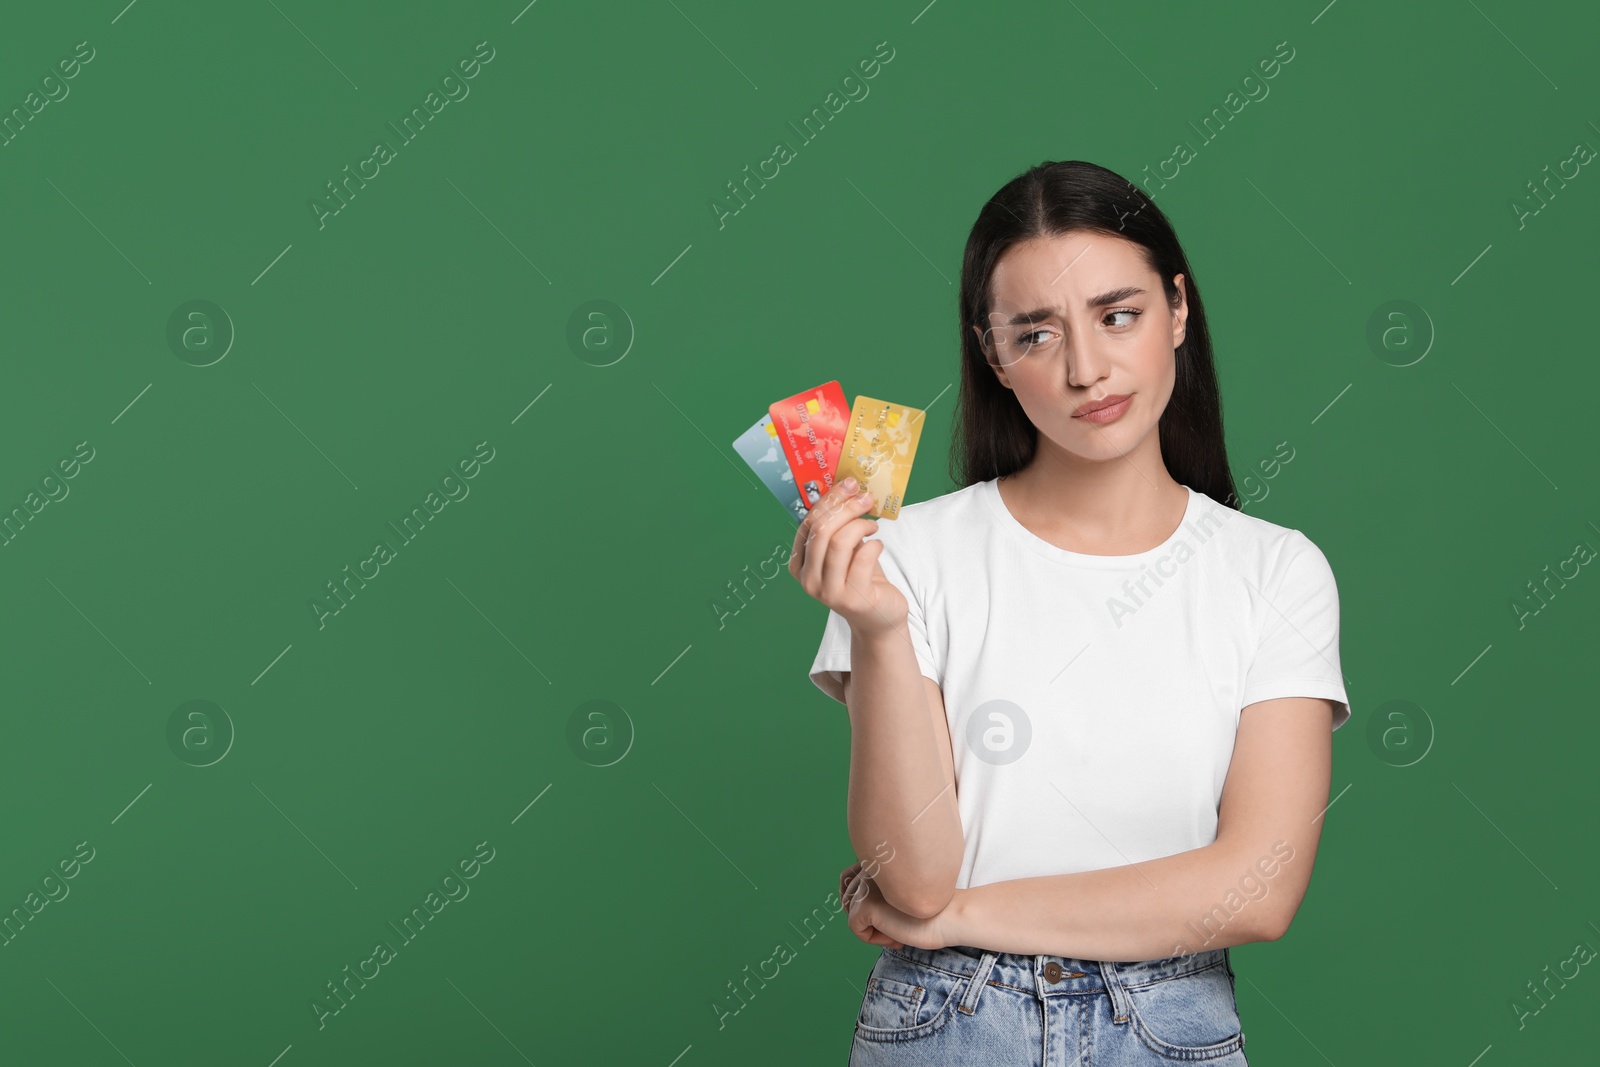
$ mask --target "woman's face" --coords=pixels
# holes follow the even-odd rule
[[[1174,349],[1184,340],[1187,311],[1184,275],[1174,278],[1181,298],[1176,310],[1168,306],[1159,275],[1145,264],[1141,247],[1122,238],[1095,233],[1076,232],[1017,243],[996,264],[991,286],[993,300],[987,331],[974,327],[999,380],[1014,392],[1021,407],[1040,433],[1040,449],[1050,446],[1084,460],[1099,461],[1128,455],[1148,439],[1159,455],[1158,420],[1172,393],[1175,371]],[[1095,415],[1080,412],[1081,407],[1121,396],[1128,399]]]

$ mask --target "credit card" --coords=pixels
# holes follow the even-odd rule
[[[853,476],[872,493],[875,511],[866,513],[875,518],[896,519],[903,503],[924,417],[923,410],[857,395],[852,411],[843,449],[835,473],[838,480]]]
[[[850,412],[839,382],[835,380],[769,405],[769,413],[777,434],[777,439],[793,474],[802,502],[809,511],[834,484],[834,471],[839,460]]]
[[[778,442],[777,433],[770,414],[763,414],[760,420],[733,442],[733,447],[783,505],[797,524],[804,518],[808,509],[801,499],[795,484],[793,473]]]

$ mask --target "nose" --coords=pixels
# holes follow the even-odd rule
[[[1105,377],[1109,369],[1110,359],[1092,337],[1085,341],[1068,343],[1065,362],[1067,385],[1085,390]]]

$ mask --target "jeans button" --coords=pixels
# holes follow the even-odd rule
[[[1045,965],[1043,973],[1046,979],[1052,983],[1060,981],[1063,976],[1064,972],[1063,968],[1057,963],[1053,961]]]

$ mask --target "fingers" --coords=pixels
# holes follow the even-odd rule
[[[864,901],[868,894],[869,888],[865,875],[858,870],[850,878],[844,894],[841,899],[846,910],[853,911]]]
[[[877,530],[877,520],[857,517],[841,523],[834,530],[825,548],[818,558],[820,598],[832,603],[840,603],[847,599],[847,592],[853,588],[857,595],[864,597],[871,586],[870,567],[866,571],[868,578],[850,585],[850,572],[863,546],[875,542],[865,542],[865,538]]]
[[[865,943],[894,948],[903,948],[902,943],[881,933],[871,926],[866,926],[863,931],[856,935]]]
[[[791,571],[811,595],[821,598],[828,548],[837,541],[847,552],[876,527],[874,520],[866,520],[859,533],[853,531],[841,537],[841,532],[849,523],[865,513],[870,507],[869,499],[846,494],[840,484],[811,510],[799,526],[790,559]]]
[[[862,868],[862,862],[858,860],[842,871],[839,880],[839,897],[842,908],[846,907],[845,903],[848,885],[854,874]]]
[[[878,930],[866,919],[866,909],[861,906],[870,894],[870,879],[861,869],[862,864],[858,862],[845,872],[855,871],[850,878],[848,887],[842,899],[846,901],[845,908],[849,916],[847,922],[854,935],[865,943],[898,949],[905,947],[902,942]]]
[[[866,943],[884,945],[890,940],[868,922],[864,914],[864,910],[856,906],[851,912],[847,921],[854,935]]]
[[[843,493],[837,487],[806,512],[797,528],[788,563],[788,569],[794,578],[801,579],[802,569],[807,557],[807,551],[811,544],[818,524],[834,507],[834,492]]]
[[[903,948],[903,943],[880,931],[875,927],[864,922],[852,923],[852,929],[856,936],[865,943],[894,948]]]
[[[822,522],[836,511],[840,505],[849,502],[858,490],[846,490],[843,482],[837,484],[814,505],[810,508],[800,524],[801,532],[814,532]],[[809,537],[800,537],[796,540],[803,548]]]
[[[818,581],[824,551],[831,542],[837,529],[860,512],[858,498],[847,494],[837,487],[813,508],[802,524],[803,537],[798,538],[797,556],[801,559],[800,576],[803,583]]]

